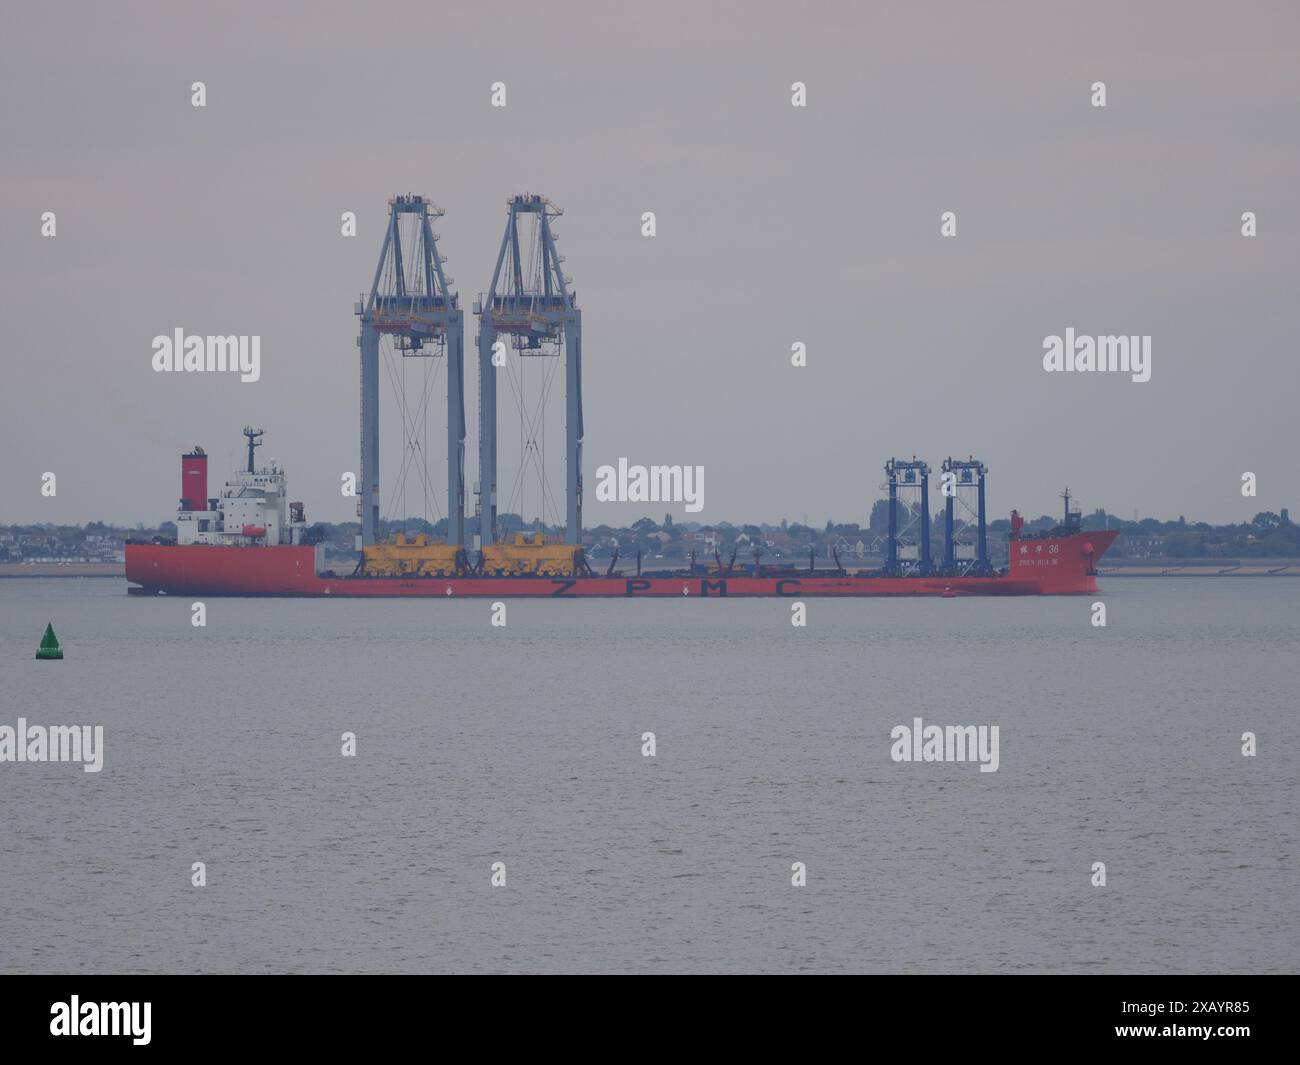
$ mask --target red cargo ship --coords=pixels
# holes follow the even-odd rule
[[[725,564],[641,573],[591,573],[579,547],[569,549],[570,572],[559,575],[544,566],[531,574],[496,567],[487,549],[473,568],[459,546],[398,544],[397,554],[422,551],[446,566],[422,565],[419,574],[389,570],[378,576],[364,552],[354,573],[344,576],[324,569],[323,548],[307,543],[302,503],[285,503],[285,474],[275,462],[255,470],[253,456],[259,431],[246,429],[250,444],[247,468],[228,481],[219,498],[207,499],[207,457],[199,447],[182,458],[182,494],[175,541],[126,544],[126,573],[132,593],[212,596],[521,598],[740,597],[1008,596],[1089,594],[1097,592],[1096,565],[1119,532],[1082,529],[1081,514],[1071,511],[1067,491],[1064,523],[1043,534],[1022,534],[1023,521],[1013,510],[1008,568],[981,573],[970,562],[929,567],[927,545],[919,566],[911,561],[878,570],[798,569],[788,566]],[[517,553],[541,547],[517,538]]]

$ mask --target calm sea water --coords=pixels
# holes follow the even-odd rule
[[[103,724],[106,766],[96,775],[69,764],[0,764],[0,971],[35,971],[978,971],[1296,971],[1300,757],[1300,580],[1110,580],[1107,628],[1090,626],[1088,599],[809,601],[809,627],[792,628],[789,601],[510,602],[506,629],[489,627],[489,602],[209,600],[206,629],[191,627],[189,600],[128,598],[117,580],[0,580],[0,723]],[[891,762],[889,730],[917,716],[934,723],[999,725],[1001,768]],[[32,659],[47,620],[68,654],[61,664]],[[358,734],[358,757],[340,757],[342,732]],[[207,863],[208,887],[190,887],[192,862]],[[1258,757],[1241,756],[1241,734],[1257,733]],[[1107,887],[1090,885],[1092,862],[1106,862]],[[794,861],[807,863],[807,887],[790,885]],[[657,757],[640,755],[645,731],[656,733]],[[490,886],[495,861],[506,863],[506,887]]]

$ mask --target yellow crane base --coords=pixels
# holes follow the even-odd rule
[[[404,534],[397,534],[391,541],[364,546],[362,563],[357,575],[372,577],[451,576],[458,575],[458,559],[463,557],[461,546],[442,543],[430,543],[427,534],[419,534],[409,541]]]
[[[569,577],[578,575],[585,570],[580,561],[583,550],[578,545],[546,544],[542,533],[538,532],[528,536],[522,533],[515,534],[513,543],[500,543],[484,547],[482,551],[482,574],[489,576],[520,576],[531,575],[553,577]]]

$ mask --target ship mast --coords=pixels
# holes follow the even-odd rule
[[[254,456],[255,448],[261,446],[260,437],[265,434],[263,429],[244,426],[243,433],[247,439],[247,472],[251,474],[255,473],[255,465]]]

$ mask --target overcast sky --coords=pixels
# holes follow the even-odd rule
[[[473,347],[472,297],[489,283],[510,193],[543,192],[566,210],[555,227],[584,312],[586,525],[633,520],[647,508],[594,502],[595,467],[614,462],[700,464],[707,470],[704,520],[865,521],[889,456],[977,455],[990,464],[990,511],[1054,512],[1068,483],[1087,510],[1224,521],[1300,504],[1296,314],[1300,253],[1300,4],[1284,3],[826,3],[270,4],[41,4],[10,11],[0,42],[0,283],[4,353],[0,382],[0,521],[159,521],[174,515],[180,453],[198,442],[215,457],[214,482],[238,456],[243,424],[259,423],[311,520],[352,520],[339,475],[358,468],[358,356],[353,302],[373,274],[390,194],[421,192],[445,207],[441,248],[467,311],[467,352]],[[261,382],[151,371],[151,339],[174,330],[262,336]],[[1152,335],[1153,379],[1044,373],[1043,338],[1072,327],[1080,334]],[[384,504],[401,454],[398,417],[385,381]],[[547,421],[552,485],[562,490],[562,406]],[[477,377],[469,369],[467,482],[476,480]],[[502,437],[502,498],[515,475],[518,439]],[[444,421],[439,398],[430,425],[441,493]],[[340,213],[357,212],[359,236],[340,237]],[[939,237],[944,210],[958,212],[958,237]],[[1243,471],[1259,475],[1259,497],[1241,498]],[[40,236],[41,212],[57,212],[57,238]],[[808,367],[790,367],[792,342],[808,344]],[[793,81],[807,82],[808,107],[790,107]],[[657,212],[658,236],[640,236],[641,212]],[[1245,210],[1257,212],[1259,237],[1239,235]],[[508,107],[490,107],[492,82],[506,82]],[[190,84],[206,82],[207,108],[191,107]],[[57,497],[41,498],[42,472],[57,473]],[[1092,82],[1106,82],[1107,107],[1090,106]],[[518,418],[503,391],[501,422]]]

